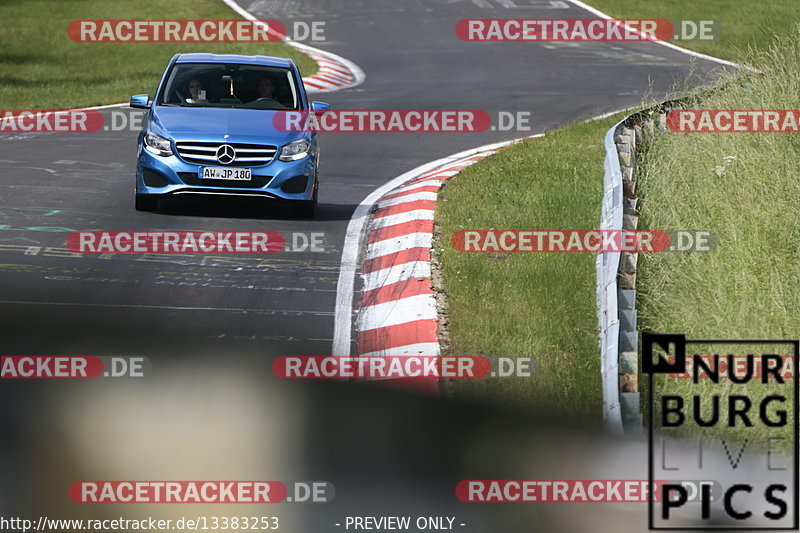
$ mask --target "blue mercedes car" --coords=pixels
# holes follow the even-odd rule
[[[167,67],[154,97],[139,95],[131,97],[130,107],[148,109],[138,139],[135,206],[137,210],[157,210],[159,199],[194,196],[263,198],[275,201],[290,201],[299,216],[313,217],[318,197],[319,153],[315,131],[286,131],[275,126],[281,122],[273,119],[277,113],[290,111],[301,112],[326,111],[330,106],[320,102],[309,102],[298,68],[291,59],[263,56],[225,55],[203,53],[175,54]]]

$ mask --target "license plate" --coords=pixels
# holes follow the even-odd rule
[[[238,168],[216,167],[203,167],[199,169],[199,177],[202,179],[237,180],[252,180],[252,168]]]

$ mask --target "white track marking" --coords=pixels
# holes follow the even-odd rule
[[[686,49],[666,41],[652,40],[651,42],[667,47],[692,56],[715,62],[726,65],[745,69],[753,72],[757,72],[755,69],[729,61]],[[587,11],[601,18],[609,20],[614,18],[579,0],[566,0],[574,5]]]
[[[341,86],[337,86],[337,89],[351,88],[364,83],[366,77],[362,69],[352,61],[333,53],[304,44],[298,42],[287,37],[283,40],[289,45],[312,56],[316,54],[327,60],[345,65],[354,77],[353,82]],[[221,0],[227,5],[236,12],[246,19],[252,21],[258,21],[259,19],[232,0]],[[310,76],[315,82],[319,81],[312,76]]]

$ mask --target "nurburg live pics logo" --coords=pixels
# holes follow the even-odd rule
[[[713,494],[704,486],[698,500],[692,501],[679,483],[663,485],[664,498],[648,501],[648,526],[650,530],[798,530],[798,403],[800,380],[797,375],[800,340],[687,340],[684,335],[642,333],[642,371],[648,374],[648,476],[651,483],[658,479],[714,479],[721,487],[721,494]],[[674,379],[680,375],[692,379]]]

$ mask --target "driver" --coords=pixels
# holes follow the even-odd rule
[[[189,103],[208,103],[208,100],[204,97],[206,96],[206,92],[203,85],[201,81],[195,78],[189,81],[188,87],[191,97],[186,100]]]
[[[270,98],[274,99],[274,89],[271,78],[266,76],[262,76],[259,80],[257,85],[259,98]]]

